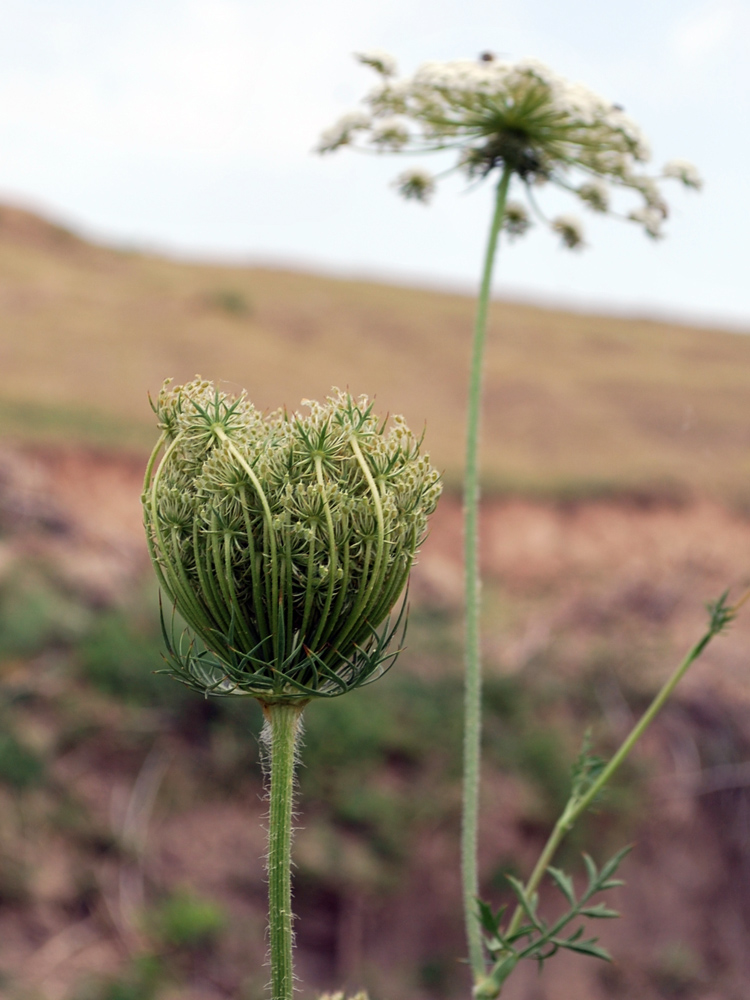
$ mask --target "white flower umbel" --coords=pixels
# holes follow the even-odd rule
[[[657,181],[674,178],[690,188],[699,189],[702,182],[694,166],[683,160],[671,160],[656,177],[643,169],[650,157],[649,145],[637,124],[618,106],[582,85],[566,80],[538,61],[526,59],[514,62],[496,59],[486,52],[480,59],[425,63],[410,77],[396,78],[396,61],[382,52],[358,54],[359,61],[374,69],[380,80],[363,100],[364,109],[344,117],[322,135],[317,150],[326,153],[347,146],[379,152],[419,152],[456,150],[456,169],[473,179],[506,170],[530,192],[531,185],[553,184],[564,189],[594,212],[611,214],[642,225],[647,236],[661,235],[652,212],[642,210],[658,208],[667,216],[667,207]],[[611,191],[623,189],[641,200],[639,205],[615,212]],[[396,187],[408,198],[424,200],[411,185],[397,182]],[[569,247],[583,246],[582,234],[577,243],[563,239]],[[559,225],[545,223],[559,233]]]

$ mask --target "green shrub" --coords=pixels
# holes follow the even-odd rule
[[[251,305],[242,293],[233,289],[224,289],[215,291],[209,298],[209,301],[214,307],[234,316],[246,316],[252,313]]]
[[[18,792],[41,784],[45,777],[45,769],[43,761],[31,750],[23,745],[11,732],[0,733],[0,781]]]
[[[150,706],[174,704],[183,696],[182,688],[168,678],[155,673],[164,666],[162,639],[157,622],[139,623],[136,615],[117,610],[101,613],[91,630],[78,646],[77,654],[83,676],[103,693],[128,702]]]
[[[161,902],[149,915],[148,923],[152,933],[162,946],[169,949],[193,950],[210,946],[215,940],[226,925],[226,917],[222,909],[214,902],[194,895],[186,891],[179,891]]]
[[[62,593],[59,588],[41,572],[31,567],[4,581],[0,587],[0,659],[15,657],[32,657],[49,645],[70,642],[83,632],[88,622],[88,613],[83,606]]]
[[[454,678],[431,681],[400,671],[397,667],[385,683],[355,692],[345,698],[338,698],[308,707],[304,717],[305,768],[300,779],[304,788],[312,790],[315,782],[328,783],[344,765],[349,773],[368,774],[388,762],[407,767],[420,765],[429,759],[441,758],[446,764],[460,744],[460,681]]]
[[[160,961],[152,955],[143,955],[136,958],[117,976],[100,979],[87,983],[76,992],[70,1000],[155,1000],[164,977],[164,971]]]
[[[670,943],[663,949],[658,957],[656,967],[653,972],[653,979],[661,996],[673,998],[692,996],[702,985],[701,963],[700,958],[690,946],[678,941]]]

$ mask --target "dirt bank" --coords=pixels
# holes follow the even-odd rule
[[[583,677],[612,734],[623,733],[632,717],[630,705],[662,678],[699,634],[705,619],[703,604],[730,586],[737,592],[750,581],[750,521],[708,499],[646,503],[633,497],[561,504],[510,498],[484,503],[481,552],[485,575],[485,637],[488,674],[538,678],[542,689]],[[145,884],[189,885],[220,902],[259,947],[218,953],[204,966],[198,957],[191,1000],[213,1000],[231,993],[251,960],[258,990],[262,987],[263,887],[260,786],[256,778],[244,778],[240,797],[192,798],[173,762],[203,753],[182,730],[159,732],[158,720],[91,702],[99,730],[54,760],[51,771],[60,788],[72,788],[95,821],[99,846],[70,850],[60,833],[40,830],[26,848],[34,873],[32,897],[0,900],[4,968],[22,985],[32,985],[36,968],[50,998],[69,996],[78,976],[119,968],[138,947],[138,924],[122,913]],[[709,649],[645,744],[639,758],[648,808],[637,823],[636,846],[614,904],[626,914],[601,934],[620,961],[606,970],[584,960],[562,962],[540,980],[532,968],[508,992],[509,1000],[699,997],[709,1000],[739,1000],[750,973],[743,943],[750,927],[747,833],[750,738],[750,612]],[[422,826],[402,882],[385,893],[348,887],[334,872],[311,888],[299,877],[300,971],[309,988],[379,981],[396,998],[458,996],[455,958],[464,952],[457,906],[457,828],[452,805],[438,822]],[[7,583],[26,560],[40,560],[96,609],[120,605],[149,573],[139,503],[145,456],[76,449],[23,449],[6,445],[0,452],[0,575]],[[526,866],[544,831],[529,818],[528,794],[516,776],[487,767],[481,861],[488,893],[510,856]],[[413,604],[455,624],[461,601],[461,505],[455,497],[443,498],[412,580]],[[138,866],[105,843],[122,835],[122,819],[155,765],[164,766],[167,794],[148,821],[148,858]],[[302,802],[297,848],[301,869],[320,864],[319,804]],[[54,745],[53,707],[65,693],[61,675],[50,672],[50,690],[28,712],[30,732]],[[363,846],[355,827],[341,827],[337,860],[362,873]],[[93,904],[81,914],[69,902],[81,892],[71,884],[94,871]],[[420,969],[420,985],[399,991],[400,970]],[[384,786],[406,780],[397,766],[373,779]],[[456,659],[433,669],[458,671]]]

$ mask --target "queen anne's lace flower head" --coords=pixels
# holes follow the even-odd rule
[[[174,388],[166,382],[154,407],[163,434],[149,464],[143,501],[145,524],[152,560],[163,592],[197,637],[185,646],[167,635],[169,670],[184,684],[213,695],[253,695],[266,703],[340,694],[378,677],[397,655],[387,648],[396,628],[381,628],[401,594],[440,493],[440,478],[401,417],[393,417],[388,425],[373,414],[370,401],[335,390],[325,402],[302,401],[309,413],[260,413],[243,394],[234,399],[198,377],[193,382]]]
[[[651,152],[639,126],[620,108],[580,84],[571,83],[536,60],[504,61],[485,53],[480,59],[425,63],[410,77],[397,78],[395,60],[379,52],[356,57],[376,71],[380,79],[363,101],[367,122],[347,116],[322,136],[317,149],[324,154],[349,145],[377,151],[420,152],[456,149],[458,156],[456,167],[471,178],[481,178],[497,170],[507,170],[526,186],[552,183],[567,190],[594,212],[616,214],[611,207],[611,189],[626,189],[640,197],[644,205],[620,216],[642,224],[648,236],[660,235],[654,212],[668,215],[656,178],[642,172]],[[694,166],[677,159],[666,166],[660,177],[677,179],[688,187],[699,189],[702,183]],[[407,197],[425,201],[434,186],[419,188],[400,179],[395,186]],[[569,240],[572,230],[552,224],[567,246],[580,245]]]

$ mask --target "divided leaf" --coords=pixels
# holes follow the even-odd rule
[[[487,903],[478,900],[480,918],[485,934],[485,945],[494,963],[485,985],[488,995],[497,996],[505,980],[518,962],[524,958],[535,960],[540,967],[559,950],[563,949],[607,961],[612,960],[608,951],[598,943],[598,938],[583,938],[584,926],[580,925],[567,936],[560,936],[562,931],[577,919],[611,919],[619,916],[618,912],[602,903],[589,904],[589,900],[596,894],[623,884],[621,880],[612,877],[632,847],[628,846],[617,853],[599,869],[588,853],[583,855],[589,884],[580,899],[576,899],[573,878],[558,867],[549,866],[546,871],[570,907],[550,925],[537,914],[538,894],[529,895],[523,883],[512,876],[506,876],[526,920],[523,925],[511,931],[512,923],[504,930],[501,926],[506,907],[494,913]]]
[[[559,869],[549,866],[547,871],[563,895],[571,906],[576,906],[576,901],[574,891],[572,878]]]

